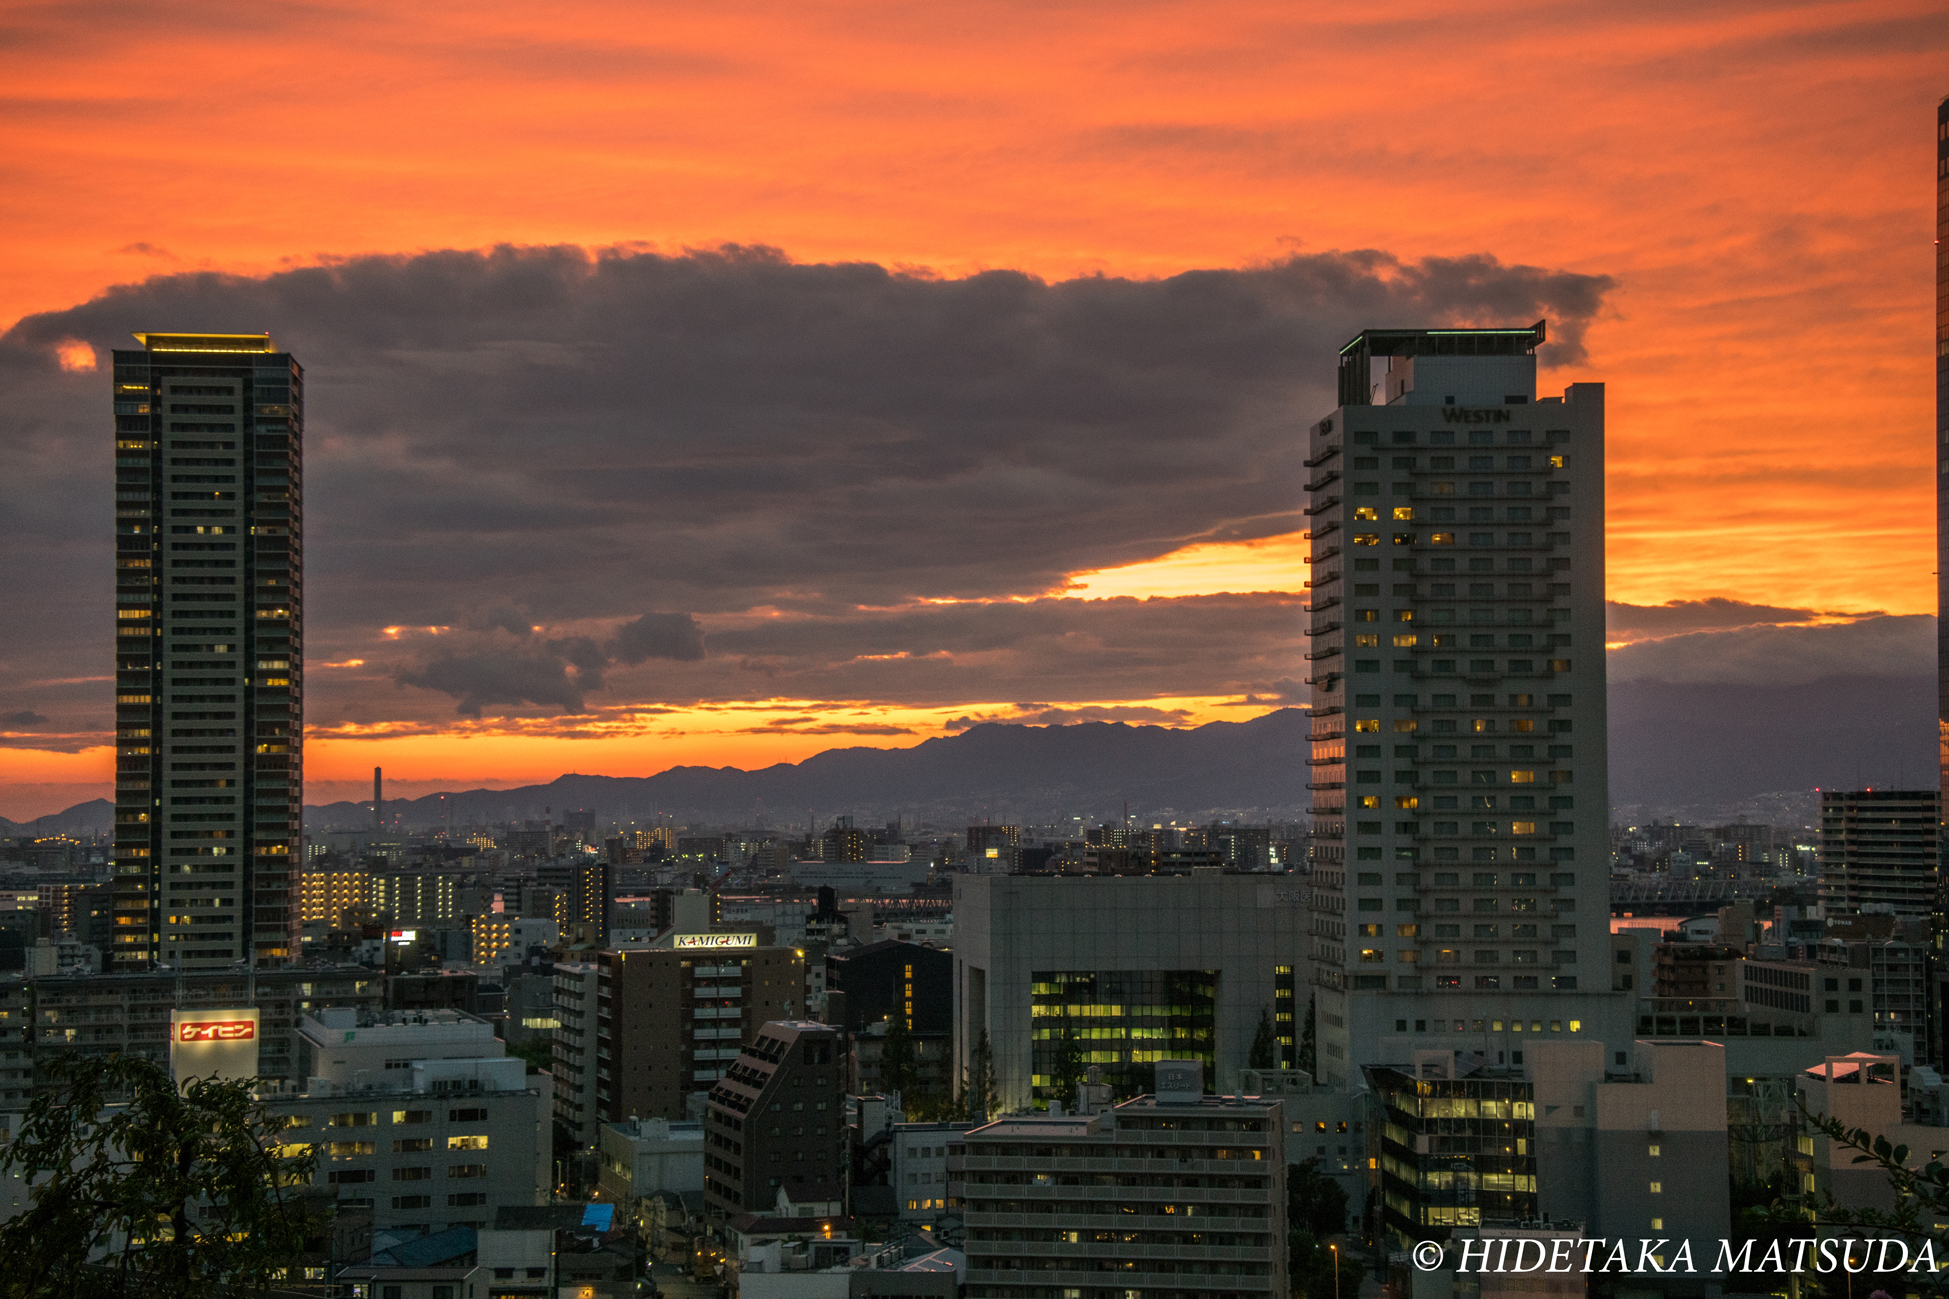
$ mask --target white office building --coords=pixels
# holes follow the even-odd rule
[[[431,1232],[458,1226],[489,1227],[499,1207],[545,1204],[551,1183],[550,1080],[546,1074],[527,1074],[524,1060],[508,1056],[487,1021],[458,1011],[394,1012],[374,1017],[349,1009],[326,1009],[304,1017],[297,1031],[300,1084],[267,1098],[272,1110],[298,1120],[285,1141],[313,1145],[318,1156],[313,1184],[334,1189],[341,1207],[371,1210],[375,1229],[416,1228]]]
[[[702,1122],[674,1121],[662,1118],[638,1118],[599,1126],[599,1183],[606,1199],[625,1207],[659,1192],[677,1193],[692,1192],[701,1195],[704,1185],[704,1131]]]
[[[954,1077],[961,1078],[985,1032],[992,1052],[1000,1113],[1075,1100],[1058,1082],[1058,1063],[1072,1045],[1081,1067],[1096,1066],[1115,1094],[1127,1096],[1143,1090],[1159,1060],[1193,1058],[1203,1061],[1213,1090],[1235,1091],[1262,1016],[1283,1015],[1278,1064],[1291,1066],[1293,1010],[1304,974],[1296,969],[1304,941],[1304,886],[1297,877],[1236,873],[1203,873],[1174,876],[956,875],[955,882],[954,1006],[957,1023]]]
[[[977,1123],[940,1121],[936,1122],[899,1122],[890,1128],[890,1182],[895,1195],[897,1215],[904,1221],[935,1222],[960,1210],[960,1197],[949,1193],[949,1143],[959,1144],[961,1136]]]
[[[556,1122],[567,1132],[572,1132],[581,1148],[596,1146],[600,1121],[597,1110],[598,982],[601,968],[594,963],[558,963],[553,967],[555,1027],[553,1049],[554,1105]]]
[[[1381,1034],[1411,1033],[1431,1048],[1477,1049],[1483,1020],[1564,1021],[1622,1047],[1631,1036],[1625,997],[1611,995],[1607,962],[1608,874],[1604,595],[1604,387],[1575,383],[1560,397],[1536,397],[1536,348],[1546,340],[1541,322],[1524,329],[1363,331],[1340,352],[1339,407],[1309,429],[1311,751],[1307,762],[1314,823],[1310,949],[1321,1081],[1346,1085]]]

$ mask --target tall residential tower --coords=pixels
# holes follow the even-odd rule
[[[114,352],[113,391],[116,450],[116,630],[117,768],[113,967],[125,971],[163,965],[192,970],[281,965],[299,957],[296,842],[302,801],[302,368],[266,335],[136,334],[144,349]]]
[[[1470,1050],[1513,1065],[1534,1033],[1626,1035],[1621,1008],[1609,1008],[1607,780],[1604,645],[1604,394],[1602,384],[1573,384],[1562,397],[1536,399],[1536,349],[1546,338],[1541,321],[1526,329],[1366,330],[1340,352],[1339,408],[1310,428],[1311,612],[1309,660],[1314,877],[1311,947],[1321,1077],[1347,1083],[1385,1035],[1411,1035],[1417,1048]]]

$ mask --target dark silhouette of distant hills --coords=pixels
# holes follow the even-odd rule
[[[552,782],[515,789],[461,791],[386,804],[408,827],[524,820],[590,807],[604,820],[643,820],[661,814],[713,824],[803,823],[808,809],[823,819],[850,812],[863,824],[900,817],[952,824],[963,818],[1032,823],[1120,816],[1125,799],[1134,815],[1231,813],[1258,818],[1303,818],[1307,721],[1302,710],[1286,708],[1249,721],[1183,729],[1114,723],[1040,727],[989,723],[902,749],[840,748],[754,771],[687,765],[646,777],[561,776]],[[1832,678],[1802,686],[1677,685],[1628,681],[1609,688],[1612,806],[1631,817],[1675,811],[1701,818],[1764,794],[1828,787],[1930,787],[1936,779],[1935,687],[1931,678]],[[90,833],[111,829],[113,805],[99,798],[34,821],[0,821],[0,835]],[[308,829],[369,826],[369,805],[343,802],[306,808]]]
[[[114,816],[114,805],[110,799],[98,798],[74,805],[60,812],[17,823],[0,816],[0,837],[32,836],[39,837],[62,834],[83,835],[112,831]]]
[[[1622,815],[1628,808],[1697,809],[1697,817],[1768,792],[1861,787],[1928,789],[1937,785],[1936,683],[1932,677],[1861,677],[1835,677],[1794,686],[1630,682],[1613,684],[1608,691],[1611,803]]]
[[[850,813],[862,824],[901,816],[957,819],[964,816],[1037,823],[1056,818],[1118,816],[1126,798],[1134,814],[1170,808],[1186,814],[1223,809],[1287,818],[1303,816],[1306,716],[1300,709],[1283,709],[1243,723],[1218,722],[1184,730],[1120,723],[1089,723],[1041,727],[990,723],[903,749],[847,748],[824,751],[803,761],[753,770],[684,766],[643,778],[565,775],[545,785],[447,794],[444,811],[452,825],[536,818],[589,807],[605,820],[647,819],[660,813],[727,823],[804,821],[808,809],[823,819]],[[369,805],[345,802],[306,808],[307,826],[360,828],[370,823]],[[386,803],[409,826],[438,824],[443,812],[440,796]]]

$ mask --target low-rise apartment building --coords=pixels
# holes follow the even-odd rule
[[[680,1196],[686,1192],[702,1193],[704,1183],[704,1125],[700,1122],[676,1122],[655,1117],[600,1126],[598,1183],[605,1199],[626,1207],[644,1198],[666,1191]]]
[[[889,1181],[895,1195],[897,1216],[906,1221],[933,1222],[959,1211],[962,1199],[949,1188],[949,1145],[959,1148],[962,1135],[979,1125],[967,1122],[904,1122],[891,1125]]]
[[[1097,1296],[1110,1278],[1123,1294],[1215,1293],[1283,1299],[1288,1294],[1283,1106],[1274,1100],[1201,1095],[1202,1061],[1157,1066],[1158,1091],[1098,1114],[1013,1116],[972,1129],[956,1140],[965,1152],[950,1158],[961,1185],[967,1232],[963,1293],[971,1299],[1010,1299],[1047,1288]]]

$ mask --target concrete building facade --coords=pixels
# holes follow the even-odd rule
[[[1729,1144],[1725,1049],[1712,1041],[1635,1043],[1623,1065],[1605,1055],[1605,1043],[1546,1043],[1532,1051],[1526,1066],[1534,1085],[1536,1156],[1542,1218],[1583,1223],[1586,1235],[1610,1239],[1669,1238],[1673,1252],[1686,1240],[1700,1269],[1708,1271],[1718,1255],[1717,1242],[1732,1234],[1728,1179]]]
[[[614,1123],[634,1117],[685,1119],[690,1096],[707,1092],[727,1071],[764,1022],[792,1017],[803,1010],[804,961],[798,949],[758,946],[758,934],[666,933],[652,948],[602,951],[596,958],[596,1103],[599,1120]]]
[[[1055,1065],[1067,1031],[1087,1066],[1101,1067],[1103,1080],[1124,1097],[1143,1091],[1156,1060],[1195,1057],[1204,1061],[1212,1088],[1234,1090],[1262,1014],[1272,1012],[1280,979],[1290,980],[1302,946],[1304,888],[1286,877],[1232,873],[1177,876],[956,876],[954,974],[957,1078],[985,1032],[992,1052],[1000,1111],[1019,1111],[1057,1098]]]
[[[1288,1294],[1283,1113],[1280,1102],[1169,1093],[1140,1097],[1101,1114],[1011,1117],[973,1129],[958,1140],[964,1153],[955,1157],[965,1209],[967,1266],[962,1291],[970,1299],[1009,1299],[1049,1288],[1084,1299],[1121,1299],[1129,1294],[1219,1294],[1283,1299]]]
[[[582,1149],[597,1145],[601,1121],[598,1107],[597,1078],[599,965],[586,963],[558,963],[553,967],[555,1028],[553,1054],[555,1120],[559,1129]]]
[[[840,1035],[833,1027],[809,1021],[767,1022],[710,1092],[705,1118],[704,1187],[706,1209],[724,1216],[769,1213],[782,1194],[802,1212],[833,1214],[843,1212],[845,1198],[846,1116]]]
[[[1400,1020],[1442,1024],[1475,1019],[1486,999],[1507,1019],[1606,1019],[1604,1030],[1625,1041],[1626,1021],[1579,1004],[1611,986],[1606,960],[1609,849],[1604,644],[1604,387],[1575,383],[1560,397],[1536,397],[1536,350],[1547,338],[1541,322],[1519,329],[1363,331],[1340,352],[1340,406],[1309,428],[1311,753],[1307,759],[1313,812],[1311,966],[1318,1017],[1318,1071],[1325,1082],[1344,1085],[1357,1071],[1356,1051]]]
[[[598,1143],[599,1170],[598,1182],[606,1198],[624,1207],[663,1191],[679,1195],[704,1190],[704,1125],[700,1122],[673,1122],[663,1119],[644,1119],[601,1125]]]
[[[951,1145],[958,1149],[962,1134],[979,1125],[965,1122],[902,1122],[891,1125],[889,1183],[894,1192],[898,1216],[905,1221],[933,1222],[961,1210],[961,1196],[950,1191],[949,1154]]]
[[[542,1205],[552,1185],[549,1080],[546,1074],[528,1075],[522,1059],[506,1057],[488,1022],[457,1012],[363,1016],[351,1010],[325,1010],[304,1019],[296,1033],[301,1085],[270,1098],[270,1109],[296,1120],[286,1142],[312,1144],[318,1157],[313,1185],[334,1189],[340,1209],[369,1210],[376,1230],[411,1228],[427,1231],[491,1226],[500,1207]]]
[[[1823,790],[1821,796],[1821,825],[1818,851],[1822,902],[1830,918],[1876,912],[1926,918],[1937,905],[1941,828],[1941,793],[1936,790]]]

